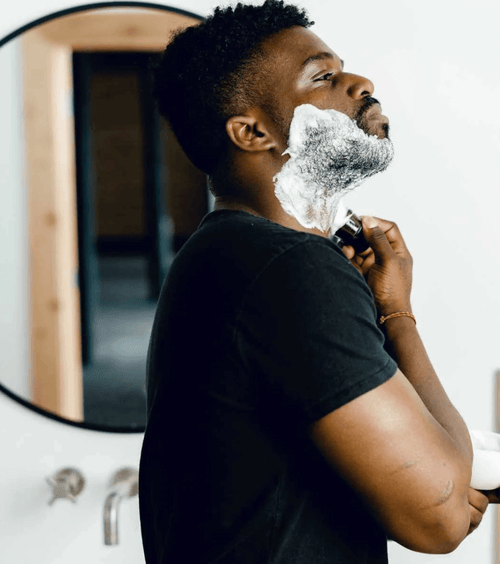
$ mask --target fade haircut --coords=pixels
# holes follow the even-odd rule
[[[266,108],[274,118],[279,118],[279,112],[265,89],[265,70],[261,64],[265,57],[260,45],[272,35],[294,26],[308,27],[314,24],[308,17],[305,10],[293,5],[285,5],[284,0],[266,0],[261,6],[239,4],[234,7],[216,8],[213,14],[200,24],[175,31],[160,59],[151,65],[153,93],[160,114],[167,120],[185,153],[195,166],[210,176],[220,159],[225,155],[228,139],[224,124],[231,116],[244,114],[252,105]]]

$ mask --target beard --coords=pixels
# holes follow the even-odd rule
[[[306,228],[317,228],[324,232],[331,231],[339,203],[342,197],[371,176],[386,169],[394,157],[393,143],[387,138],[380,139],[375,135],[369,135],[358,126],[355,120],[336,110],[322,110],[310,104],[305,104],[295,108],[289,131],[288,148],[283,154],[289,154],[290,158],[274,177],[275,193],[285,212],[294,217]],[[361,117],[359,121],[361,126],[365,126]]]

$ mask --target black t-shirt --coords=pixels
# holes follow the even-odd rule
[[[142,535],[147,564],[346,564],[387,562],[387,536],[367,512],[355,493],[329,466],[307,436],[308,425],[394,376],[397,366],[383,348],[384,336],[377,326],[373,296],[362,276],[354,269],[336,244],[324,238],[292,230],[242,211],[219,210],[209,214],[176,257],[161,292],[151,338],[148,359],[148,421],[141,454],[139,492]]]

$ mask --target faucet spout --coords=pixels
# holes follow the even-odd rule
[[[138,492],[138,471],[130,468],[125,468],[120,470],[112,477],[111,490],[105,500],[104,513],[104,539],[105,545],[118,545],[118,509],[120,502],[123,498],[136,496]]]
[[[121,497],[116,491],[109,494],[106,499],[104,509],[104,525],[105,545],[118,545],[118,508]]]

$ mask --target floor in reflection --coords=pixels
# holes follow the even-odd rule
[[[95,322],[96,340],[95,361],[84,369],[84,418],[86,422],[107,426],[144,427],[146,423],[146,396],[145,381],[146,357],[157,301],[150,300],[147,276],[147,263],[145,257],[139,256],[127,257],[103,256],[99,259],[100,287],[100,303]]]

